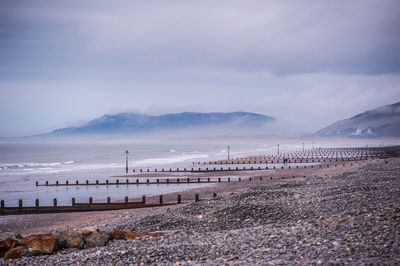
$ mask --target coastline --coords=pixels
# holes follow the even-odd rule
[[[348,263],[352,264],[377,263],[397,263],[400,254],[398,232],[400,225],[400,201],[397,196],[400,191],[400,157],[384,160],[377,160],[367,164],[350,168],[332,168],[327,175],[316,168],[306,174],[306,178],[266,179],[254,182],[228,183],[182,192],[183,198],[193,198],[194,193],[200,193],[200,202],[189,201],[183,204],[169,207],[86,213],[82,215],[76,214],[58,214],[42,216],[44,220],[53,221],[59,220],[60,224],[44,227],[39,224],[21,226],[20,232],[27,233],[47,228],[46,232],[53,230],[74,229],[127,230],[139,232],[165,231],[169,233],[160,238],[147,238],[118,241],[111,241],[107,246],[88,250],[69,250],[47,256],[27,257],[12,262],[18,264],[28,263],[65,264],[87,263],[92,264],[107,263],[216,264],[311,264]],[[212,192],[217,192],[217,199],[207,195]],[[25,220],[34,220],[35,216],[27,216]],[[173,198],[176,193],[164,196]],[[60,222],[62,216],[69,217]]]

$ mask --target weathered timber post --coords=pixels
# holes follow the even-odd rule
[[[144,194],[142,197],[142,203],[145,204],[146,200],[146,196]]]
[[[74,209],[76,205],[75,201],[75,198],[73,196],[72,201],[72,206]]]
[[[35,208],[38,209],[39,207],[39,199],[36,199],[35,202]]]
[[[199,200],[199,194],[195,194],[195,201],[198,202]]]
[[[128,196],[125,196],[125,204],[129,203],[128,202]]]
[[[179,205],[181,202],[181,195],[179,193],[177,201]]]
[[[57,206],[57,200],[55,197],[53,200],[53,205],[55,209]]]
[[[111,201],[110,197],[107,197],[107,203],[110,204],[111,202]]]
[[[20,199],[19,202],[19,210],[22,211],[23,203],[22,199]]]
[[[125,151],[126,157],[126,174],[128,174],[128,154],[129,154],[128,150]]]
[[[163,204],[163,195],[159,195],[159,204]]]

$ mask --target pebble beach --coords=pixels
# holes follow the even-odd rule
[[[128,210],[102,213],[101,218],[92,227],[102,231],[124,230],[141,233],[146,232],[160,232],[163,237],[146,237],[123,240],[111,240],[106,246],[83,250],[66,249],[53,254],[7,261],[0,259],[0,264],[29,264],[66,265],[87,264],[91,265],[108,264],[156,264],[165,265],[206,264],[261,264],[265,265],[312,264],[400,264],[400,157],[383,160],[377,160],[364,165],[345,169],[340,173],[329,175],[306,176],[306,178],[281,180],[274,182],[249,182],[225,184],[204,189],[218,192],[216,199],[211,197],[174,206],[139,210]],[[80,227],[90,227],[89,221]]]

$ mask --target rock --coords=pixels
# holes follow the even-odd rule
[[[42,252],[41,251],[36,249],[28,248],[28,252],[29,256],[38,256],[42,255]]]
[[[110,233],[111,238],[115,240],[136,239],[135,238],[141,237],[145,236],[143,234],[135,233],[136,232],[122,231],[114,231]]]
[[[59,246],[59,240],[57,236],[58,235],[50,234],[33,234],[24,239],[21,243],[23,245],[29,248],[35,249],[40,251],[45,254],[50,254],[58,250]]]
[[[9,237],[1,241],[0,242],[0,257],[3,257],[7,251],[20,245],[20,242],[11,237]]]
[[[85,243],[86,241],[85,249],[97,247],[105,246],[107,243],[111,238],[110,234],[109,234],[106,232],[99,231],[97,232],[91,232],[93,233],[85,237]]]
[[[60,238],[60,242],[62,242],[66,248],[74,248],[83,249],[85,246],[85,242],[84,237],[81,233],[74,231],[64,231],[59,234]]]
[[[24,246],[20,246],[13,248],[7,251],[4,256],[3,258],[6,260],[11,259],[19,259],[26,255],[28,252],[28,248]]]
[[[91,235],[93,232],[91,230],[87,229],[83,229],[81,233],[84,237]]]

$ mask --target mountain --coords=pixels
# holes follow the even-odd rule
[[[387,105],[361,113],[348,119],[338,121],[318,131],[314,134],[315,136],[330,137],[400,137],[400,101],[398,103]]]
[[[261,134],[265,125],[275,119],[264,115],[246,112],[214,113],[206,113],[184,112],[182,113],[168,114],[155,116],[135,113],[121,113],[113,115],[105,115],[97,119],[91,121],[79,127],[71,127],[54,130],[51,134],[61,135],[88,134],[143,134],[152,133],[192,131],[198,135],[203,131],[209,135],[213,135],[233,133],[240,133],[250,129],[252,134]]]

